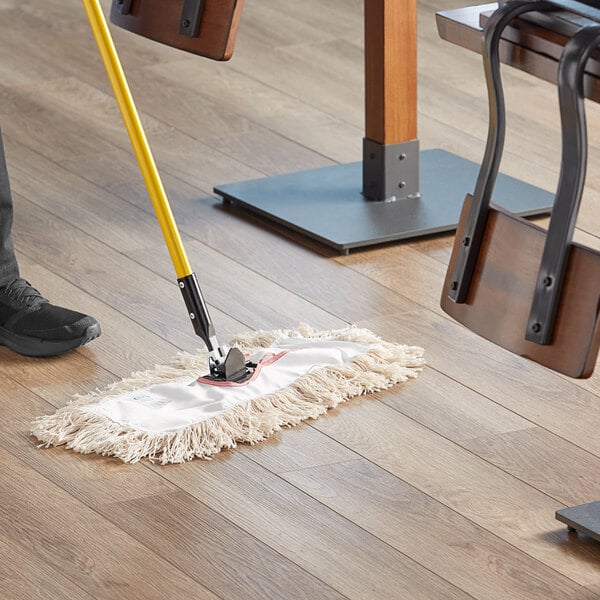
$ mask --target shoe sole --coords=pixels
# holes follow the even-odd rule
[[[34,337],[18,335],[0,327],[0,345],[5,346],[17,353],[25,356],[36,357],[48,357],[57,356],[76,349],[97,338],[101,334],[100,325],[96,323],[89,326],[81,337],[67,340],[51,341],[41,339]]]

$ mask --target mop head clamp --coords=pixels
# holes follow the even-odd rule
[[[178,279],[178,284],[183,296],[194,331],[205,343],[209,351],[209,362],[210,374],[204,378],[218,382],[225,382],[242,383],[252,376],[256,364],[246,360],[244,354],[237,348],[233,347],[226,352],[220,345],[195,273]]]
[[[215,360],[212,356],[209,358],[210,374],[204,378],[214,381],[221,382],[243,383],[251,378],[257,365],[250,361],[246,361],[244,354],[239,349],[234,347],[228,350],[226,357],[222,360]]]

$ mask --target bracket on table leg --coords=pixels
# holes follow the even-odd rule
[[[409,198],[416,198],[420,197],[419,176],[419,139],[413,140],[396,144],[382,144],[364,137],[363,142],[363,194],[368,200],[392,202]]]

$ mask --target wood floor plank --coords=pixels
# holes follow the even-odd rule
[[[306,322],[318,329],[331,329],[347,327],[347,323],[333,314],[293,293],[232,259],[228,258],[196,241],[186,242],[186,250],[192,264],[198,266],[197,273],[204,293],[211,303],[243,322],[250,328],[267,330],[292,327],[301,322]],[[163,277],[168,278],[170,266],[161,264],[160,258],[165,250],[161,247],[150,247],[127,254],[137,262],[147,266]],[[238,290],[247,290],[244,294]]]
[[[165,261],[166,250],[154,215],[127,203],[116,204],[115,197],[69,173],[34,155],[26,148],[20,146],[21,165],[16,168],[16,190],[41,203],[45,210],[77,227],[93,232],[93,236],[140,263],[158,271],[165,279],[174,278],[173,268],[169,261]],[[337,319],[232,260],[198,242],[190,242],[184,236],[184,242],[192,264],[196,264],[203,289],[209,302],[219,305],[221,310],[231,313],[251,327],[271,329],[275,327],[292,326],[303,320],[312,323],[317,327],[326,329],[344,325],[344,321]],[[47,176],[42,172],[38,173],[35,180],[27,175],[27,165],[37,159],[38,163],[47,165]],[[64,194],[79,188],[82,194],[73,205],[64,201]],[[242,296],[231,292],[242,286],[256,291],[250,295]],[[48,193],[41,192],[44,180],[48,180]],[[281,307],[281,315],[269,307]]]
[[[497,536],[581,585],[596,584],[599,574],[593,562],[600,558],[600,549],[595,545],[573,547],[573,552],[567,555],[561,548],[568,535],[553,518],[555,510],[562,507],[560,503],[460,447],[409,419],[389,412],[390,408],[365,399],[346,406],[335,414],[328,414],[315,423],[314,427],[396,476]]]
[[[29,600],[33,598],[44,598],[48,600],[62,600],[66,597],[75,600],[93,600],[93,596],[84,591],[48,564],[39,560],[35,555],[19,545],[13,543],[0,533],[0,556],[11,558],[0,561],[0,595],[11,600]]]
[[[595,594],[586,590],[486,531],[387,472],[364,460],[285,473],[283,477],[304,491],[433,571],[441,574],[447,579],[476,598],[494,600],[500,597],[525,600],[574,597],[581,598],[595,598]]]
[[[352,272],[331,261],[325,261],[310,248],[304,247],[280,235],[278,230],[268,227],[247,214],[241,215],[223,208],[215,199],[179,207],[185,211],[182,227],[184,231],[235,260],[242,258],[245,265],[276,283],[334,314],[345,321],[356,321],[363,315],[378,315],[407,310],[411,307],[399,294],[392,292],[383,285],[374,284],[361,274]],[[251,248],[252,252],[245,252],[244,248]]]
[[[57,487],[5,451],[0,449],[0,479],[4,482],[0,491],[0,525],[4,538],[33,554],[40,560],[46,562],[95,598],[127,600],[170,597],[183,600],[191,597],[210,600],[218,598],[205,588],[185,575],[174,566],[163,560]]]
[[[418,377],[418,386],[410,385],[404,386],[395,394],[386,395],[381,398],[382,402],[436,432],[453,441],[461,442],[469,439],[527,430],[535,428],[535,423],[520,416],[437,371],[432,368],[426,368]]]
[[[220,135],[206,141],[212,147],[218,151],[268,175],[276,175],[305,170],[331,166],[335,164],[332,160],[303,147],[294,141],[290,141],[270,131],[259,131],[227,137]]]
[[[10,27],[3,27],[2,48],[6,56],[12,55],[14,60],[3,64],[0,72],[4,84],[13,86],[29,82],[33,79],[41,81],[61,76],[64,72],[59,61],[49,61],[43,55],[46,51],[36,44],[26,44],[21,34],[21,30],[27,17],[17,6],[3,10],[3,19],[7,24],[11,23]],[[56,47],[56,43],[51,46]]]
[[[363,323],[376,331],[417,339],[427,348],[427,358],[429,365],[504,407],[596,455],[600,453],[597,437],[594,433],[600,421],[600,397],[537,364],[517,356],[479,337],[453,321],[419,310],[410,315],[396,315],[392,317]]]
[[[39,158],[30,156],[33,151],[26,147],[24,138],[20,137],[17,130],[12,134],[20,144],[12,148],[15,164],[15,188],[19,193],[23,193],[30,197],[35,196],[37,188],[35,180],[32,182],[28,176],[29,171],[26,165],[34,159],[40,161]],[[136,212],[128,212],[126,206],[118,206],[116,210],[109,205],[110,198],[106,198],[106,212],[102,211],[102,207],[98,205],[98,210],[99,214],[95,214],[93,221],[88,223],[90,228],[98,229],[100,234],[104,234],[110,240],[114,239],[114,232],[107,231],[107,225],[108,221],[102,221],[100,214],[105,214],[109,211],[115,214],[115,218],[126,224],[136,217]],[[90,206],[97,206],[97,203],[91,202],[91,196],[98,191],[87,185],[89,200],[83,199],[81,206],[75,205],[72,218],[80,220],[83,218],[84,222]],[[162,143],[158,145],[159,150],[164,147],[167,151],[172,152],[171,148],[176,148],[179,154],[183,153],[183,159],[185,159],[185,152],[181,145],[181,138],[177,144],[167,143]],[[145,235],[156,237],[156,226],[152,223]],[[64,181],[62,188],[58,181],[55,187],[56,193],[50,197],[62,198],[58,191],[64,188]],[[239,259],[239,239],[232,240],[235,244],[235,257]],[[47,140],[41,147],[52,148],[51,140]],[[135,240],[131,240],[126,238],[124,243],[131,244],[136,244]],[[171,164],[171,158],[164,161],[167,165]],[[48,172],[52,172],[51,162],[48,165]],[[75,182],[78,180],[71,176],[70,181]],[[65,216],[65,208],[62,208],[62,215]],[[264,268],[263,265],[257,265],[256,268]],[[100,148],[101,152],[103,153],[107,150]],[[123,237],[118,240],[120,246]],[[52,182],[52,175],[47,175],[50,179]],[[86,152],[79,152],[85,156]],[[53,179],[57,181],[56,174]],[[69,177],[67,177],[67,185],[69,182]],[[177,169],[172,173],[177,174]],[[264,254],[260,258],[264,260]],[[367,316],[362,313],[361,317]],[[181,155],[178,160],[182,160]],[[353,288],[357,289],[356,284]],[[320,288],[322,289],[322,282]]]
[[[377,282],[398,292],[417,303],[435,312],[442,314],[439,301],[441,292],[441,284],[445,276],[446,268],[442,263],[410,247],[396,246],[372,249],[337,258],[336,261],[361,273]]]
[[[105,504],[176,492],[177,488],[166,481],[158,474],[141,465],[132,466],[115,459],[96,456],[85,456],[68,451],[62,448],[38,449],[35,442],[30,436],[30,425],[34,418],[53,411],[54,406],[46,400],[12,379],[5,380],[0,396],[0,446],[72,496],[94,509]]]
[[[231,524],[222,516],[218,515],[168,482],[159,471],[152,471],[142,464],[126,465],[117,460],[98,457],[86,457],[57,448],[38,450],[28,437],[29,424],[34,416],[48,412],[48,405],[17,383],[6,383],[0,394],[0,446],[8,449],[27,464],[110,521],[169,562],[175,561],[180,569],[224,598],[244,596],[250,598],[322,598],[339,599],[343,597]],[[199,562],[204,566],[200,572],[196,569]]]
[[[130,76],[133,85],[151,91],[139,100],[144,112],[158,118],[164,118],[195,138],[199,134],[203,140],[207,134],[211,139],[228,131],[227,127],[220,130],[213,130],[214,125],[202,132],[194,124],[186,125],[190,120],[203,122],[203,113],[211,114],[214,106],[218,108],[218,114],[226,110],[234,123],[240,119],[249,124],[247,129],[256,130],[256,126],[278,132],[282,135],[331,159],[340,162],[352,162],[362,159],[362,131],[357,125],[344,122],[301,100],[284,91],[265,86],[237,69],[233,78],[230,70],[235,69],[236,61],[216,68],[188,57],[181,56],[177,61],[146,67]],[[151,90],[178,89],[177,98],[166,105],[160,99],[161,95]],[[240,102],[240,98],[253,98],[252,102]],[[191,77],[189,73],[197,73],[198,77]],[[226,183],[225,179],[214,184]]]
[[[281,2],[275,2],[268,5],[255,5],[245,15],[246,21],[249,25],[245,39],[255,39],[273,48],[279,48],[301,44],[311,45],[336,38],[338,32],[320,27],[319,19],[310,20],[298,18],[298,13],[283,11]],[[306,9],[310,11],[310,5],[307,5]],[[242,54],[244,49],[240,48]]]
[[[325,33],[330,36],[334,32],[336,37],[343,38],[350,35],[353,39],[360,38],[363,26],[363,3],[359,0],[332,0],[325,5],[317,0],[307,0],[305,7],[297,5],[291,6],[284,0],[274,0],[269,5],[273,10],[271,19],[265,22],[269,25],[277,22],[278,15],[273,13],[284,13],[294,19],[294,27],[308,24],[313,29]],[[294,45],[304,40],[289,36],[277,36],[277,45]],[[257,26],[261,26],[261,21],[265,21],[264,13],[256,10],[247,17]],[[267,35],[263,39],[268,43],[274,44],[271,37]],[[330,28],[332,23],[338,26],[334,29]],[[319,19],[314,19],[314,14],[319,14]],[[343,20],[338,19],[340,14],[344,16]],[[262,8],[261,4],[256,6],[257,10]]]
[[[3,15],[7,26],[1,42],[11,60],[5,64],[3,81],[13,85],[33,81],[47,81],[63,75],[73,75],[85,81],[109,88],[108,80],[104,78],[99,81],[95,69],[100,63],[98,52],[82,6],[69,0],[70,4],[45,1],[46,10],[40,11],[37,2],[21,2],[16,6],[9,6]],[[128,56],[127,67],[138,68],[149,63],[155,63],[173,55],[173,50],[147,40],[136,40],[124,32],[116,30],[114,36],[117,43],[126,42],[144,50]],[[103,0],[102,4],[106,14],[111,3]],[[31,36],[22,36],[21,31],[28,31]],[[33,38],[36,43],[30,43]]]
[[[200,582],[222,598],[240,598],[257,599],[272,598],[341,600],[345,597],[324,584],[232,524],[228,520],[186,493],[180,493],[159,496],[113,504],[102,507],[102,511],[106,518],[167,560],[171,561],[191,578]]]
[[[304,247],[280,235],[278,231],[261,223],[252,217],[223,209],[220,202],[214,199],[207,199],[201,202],[175,201],[175,210],[179,210],[181,227],[184,232],[234,260],[243,261],[244,265],[288,290],[334,314],[345,321],[355,321],[366,315],[378,315],[407,310],[411,307],[400,295],[391,291],[382,285],[372,283],[361,274],[352,272],[331,261],[325,261],[310,248]]]
[[[27,427],[33,416],[46,411],[41,400],[37,400],[22,387],[15,384],[0,393],[0,405],[8,418],[1,420],[0,445],[7,448],[72,495],[104,515],[107,519],[168,561],[174,562],[192,578],[214,590],[223,598],[243,596],[250,598],[281,597],[342,599],[339,595],[256,541],[187,495],[179,492],[160,475],[139,464],[133,467],[112,459],[84,457],[60,449],[36,450],[27,437]],[[204,566],[199,573],[196,566],[200,560]]]
[[[34,392],[42,389],[45,395],[58,405],[65,404],[74,394],[85,394],[99,386],[104,386],[113,382],[116,378],[115,374],[95,363],[92,346],[88,346],[61,358],[36,359],[21,356],[4,347],[0,347],[0,372],[3,377],[10,377],[22,383]]]
[[[68,78],[43,87],[13,92],[16,96],[14,102],[33,104],[26,113],[9,114],[3,126],[6,137],[9,168],[16,168],[20,163],[20,158],[11,147],[12,140],[52,161],[66,161],[110,153],[118,148],[124,151],[123,159],[133,166],[132,174],[138,181],[141,177],[122,120],[118,113],[114,99],[106,91],[99,91],[87,84]],[[225,155],[184,133],[162,124],[159,120],[143,115],[144,123],[152,149],[161,172],[169,173],[191,183],[211,190],[217,181],[233,178],[243,179],[261,176],[262,172],[233,159],[226,159]],[[88,112],[94,114],[98,111],[99,115],[94,120],[87,117]],[[64,93],[60,86],[70,87],[70,93]],[[116,162],[108,172],[120,166]],[[75,174],[86,175],[82,170]],[[31,101],[32,91],[35,99]]]
[[[103,210],[102,204],[92,200],[93,196],[100,194],[92,187],[88,186],[88,199],[83,198],[81,204],[75,204],[72,215],[69,210],[61,209],[60,216],[75,222],[80,221],[92,230],[98,230],[98,235],[101,235],[117,247],[124,246],[125,250],[132,245],[141,243],[136,236],[131,234],[137,231],[139,227],[128,228],[127,226],[133,224],[136,214],[125,206],[119,207],[122,224],[115,225],[102,220]],[[35,197],[39,194],[38,189],[30,179],[24,169],[16,167],[16,190],[25,193],[30,197]],[[159,238],[153,219],[148,221],[148,229],[140,231],[140,239],[147,237]],[[32,160],[30,151],[21,145],[19,155],[24,158],[25,162]],[[56,192],[51,195],[49,199],[61,199],[59,190],[65,188],[64,181],[61,189],[57,181]],[[107,197],[105,202],[109,205],[115,200]],[[72,185],[76,184],[78,179],[71,177]],[[50,164],[48,162],[48,172],[53,172]],[[239,249],[234,256],[239,259]],[[235,247],[239,248],[239,240]],[[52,175],[49,176],[52,181]]]
[[[454,233],[452,233],[426,237],[413,241],[407,243],[408,247],[413,248],[426,255],[439,261],[447,268],[450,259],[454,237]]]
[[[578,447],[541,428],[536,428],[464,440],[462,445],[488,461],[541,490],[566,505],[575,505],[595,501],[600,495],[600,458],[583,451]]]
[[[349,598],[405,598],[410,600],[440,598],[465,598],[469,596],[382,542],[296,489],[239,453],[222,453],[209,463],[189,465],[186,469],[172,469],[165,473],[165,477],[269,546]]]
[[[281,47],[275,55],[267,43],[258,39],[245,39],[239,47],[234,68],[250,76],[263,84],[297,97],[326,113],[348,122],[361,124],[364,119],[363,100],[364,96],[362,71],[356,68],[356,64],[362,64],[362,52],[360,48],[343,40],[326,41],[311,45],[296,45],[292,47]],[[276,74],[285,71],[288,75],[285,82]]]
[[[477,393],[430,368],[426,368],[419,376],[418,385],[405,385],[398,389],[398,393],[382,395],[378,400],[448,439],[463,445],[463,441],[499,434],[534,429],[535,424],[502,407]],[[240,452],[274,473],[280,473],[357,460],[360,456],[332,438],[315,429],[319,425],[310,421],[305,425],[279,434],[270,440],[257,446],[241,446]],[[344,410],[343,406],[337,410]]]
[[[360,457],[346,447],[311,427],[310,421],[290,429],[286,429],[278,433],[259,445],[252,446],[244,445],[238,448],[239,452],[258,463],[272,473],[278,473],[307,468],[356,460]]]
[[[597,396],[600,396],[600,378],[596,375],[592,375],[591,379],[582,380],[578,380],[573,384],[583,389],[591,392]],[[596,364],[598,365],[598,361]]]

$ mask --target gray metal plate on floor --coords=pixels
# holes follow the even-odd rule
[[[595,501],[590,503],[562,509],[556,511],[556,519],[566,524],[569,528],[586,534],[600,542],[600,501]]]
[[[362,194],[362,162],[352,163],[216,186],[214,191],[226,201],[242,207],[345,253],[350,249],[454,230],[458,222],[465,195],[473,192],[480,165],[443,150],[425,150],[420,153],[420,198],[399,200],[395,202],[368,202]],[[554,194],[505,175],[499,175],[493,201],[519,216],[549,215],[554,199]]]

